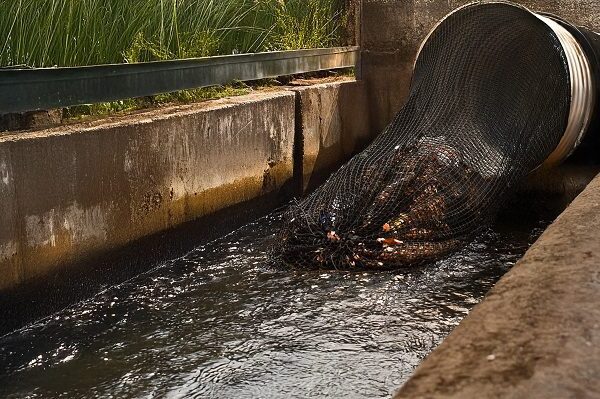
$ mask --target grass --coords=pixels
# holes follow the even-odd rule
[[[35,67],[72,66],[174,59],[237,53],[337,46],[344,17],[340,0],[0,0],[0,66],[24,66]]]
[[[339,46],[344,17],[341,0],[0,0],[0,67],[20,66],[35,67],[58,67],[120,63],[131,63],[252,52]],[[249,93],[252,87],[239,85],[188,90],[149,97],[72,107],[64,110],[67,119],[110,114],[157,106],[168,103],[186,103]]]
[[[126,112],[155,107],[167,104],[183,104],[248,94],[252,91],[252,88],[243,84],[234,84],[236,85],[219,86],[189,90],[185,90],[148,97],[134,98],[112,102],[75,106],[64,109],[63,118],[68,120],[83,119],[89,116],[102,116]]]

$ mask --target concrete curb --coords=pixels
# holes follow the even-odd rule
[[[396,398],[600,398],[600,259],[600,176],[594,179],[584,191],[548,229],[517,264],[494,288],[488,295],[436,350],[420,365],[413,376],[400,390]]]

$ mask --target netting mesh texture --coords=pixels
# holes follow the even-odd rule
[[[330,177],[327,182],[309,196],[289,207],[284,216],[284,226],[278,237],[277,258],[287,264],[303,268],[374,269],[397,268],[433,261],[458,248],[488,225],[507,196],[525,176],[543,162],[558,144],[566,128],[570,104],[569,70],[564,52],[555,34],[541,21],[525,9],[505,4],[467,6],[446,18],[431,35],[425,44],[416,63],[410,94],[406,104],[390,124],[367,149],[357,155]]]

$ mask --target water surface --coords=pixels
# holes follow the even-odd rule
[[[118,398],[328,398],[332,397],[363,398],[389,397],[407,379],[418,364],[460,321],[494,284],[521,256],[542,230],[543,224],[492,229],[460,252],[433,265],[397,272],[352,273],[344,272],[304,272],[268,266],[267,252],[277,220],[265,218],[149,272],[66,309],[29,327],[0,338],[0,397],[19,398],[68,398],[87,397]]]

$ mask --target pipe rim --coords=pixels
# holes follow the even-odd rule
[[[595,84],[591,64],[582,46],[572,33],[557,22],[545,16],[533,13],[555,33],[561,44],[566,55],[569,68],[571,91],[571,97],[568,123],[562,138],[556,148],[539,167],[545,168],[555,166],[561,163],[569,157],[581,143],[591,122],[595,103]]]

